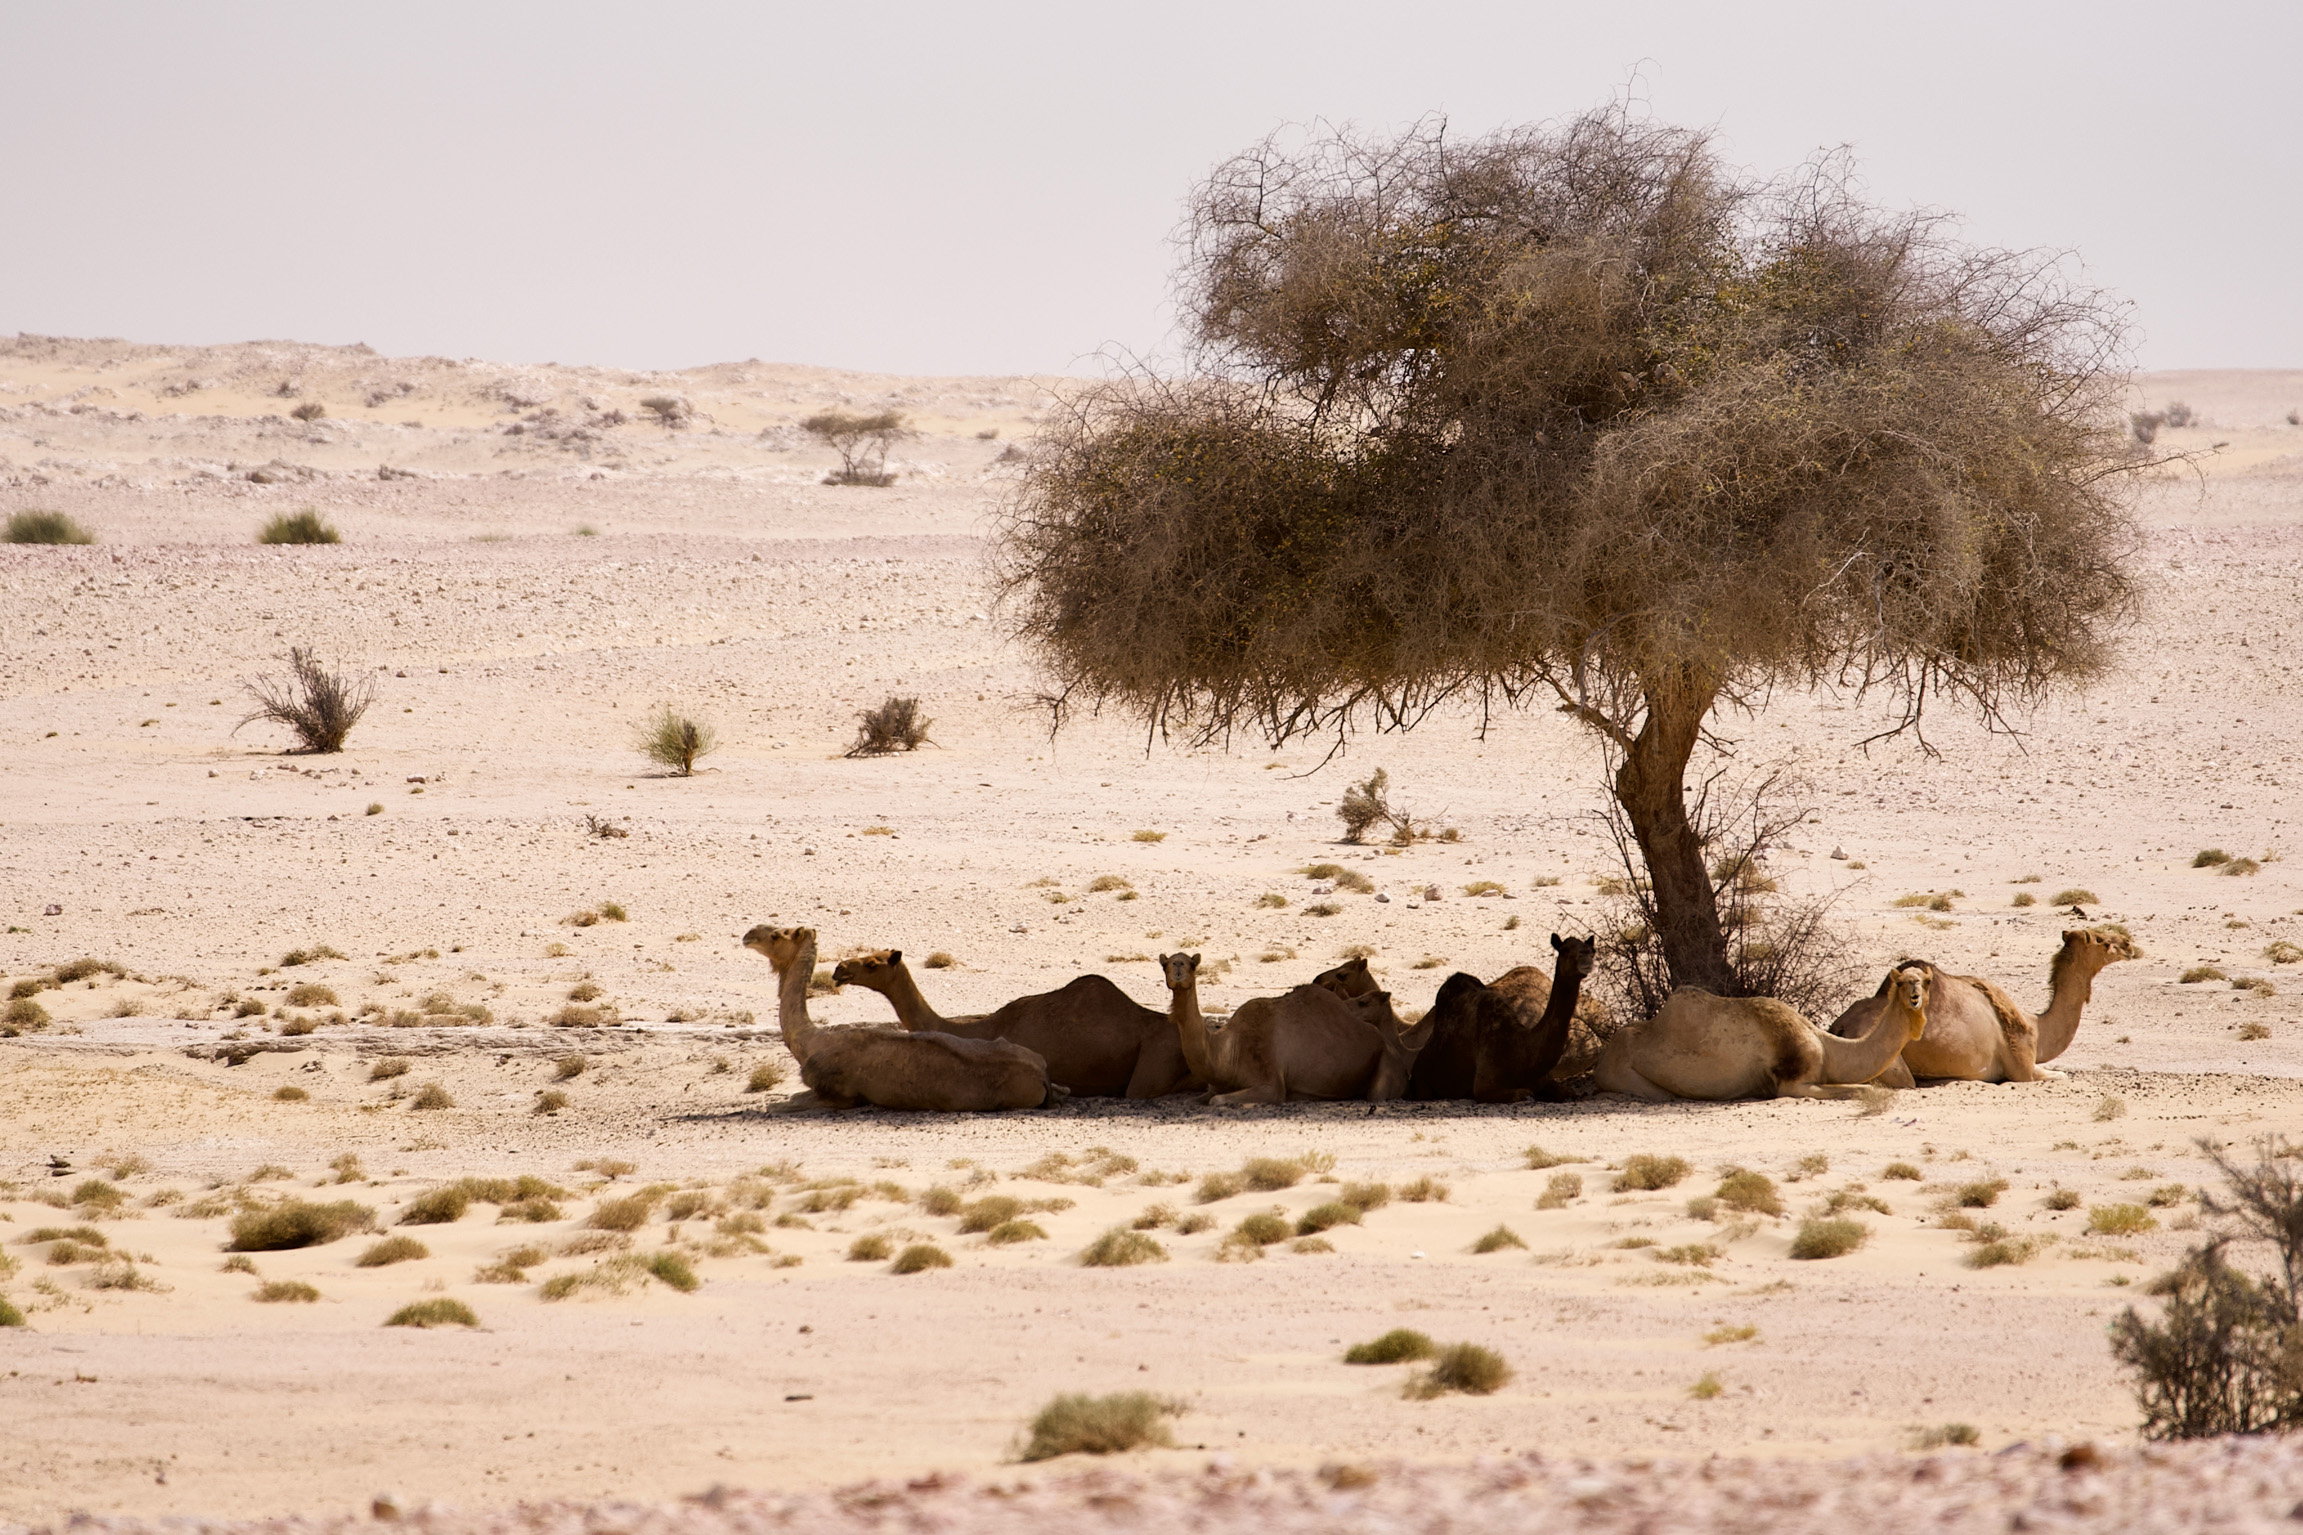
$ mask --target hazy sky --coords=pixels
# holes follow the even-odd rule
[[[1094,371],[1099,347],[1159,350],[1181,198],[1213,163],[1283,124],[1322,117],[1387,130],[1440,111],[1462,132],[1574,113],[1630,86],[1658,119],[1712,127],[1734,161],[1770,171],[1847,143],[1879,199],[1955,210],[1978,242],[2075,249],[2093,279],[2132,298],[2145,366],[2303,366],[2303,3],[2184,3],[1578,3],[910,4],[297,0],[0,0],[0,329],[173,341],[363,340],[386,352],[668,367],[745,357],[915,372]]]

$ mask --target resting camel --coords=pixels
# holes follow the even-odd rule
[[[1151,1098],[1183,1089],[1190,1075],[1173,1029],[1164,1014],[1136,1003],[1101,974],[1083,975],[1054,991],[1017,998],[989,1014],[947,1019],[937,1014],[922,996],[899,951],[890,948],[842,961],[833,971],[836,983],[861,985],[888,997],[904,1030],[937,1032],[973,1039],[1005,1039],[1037,1052],[1045,1059],[1049,1078],[1075,1095]]]
[[[2062,1074],[2040,1070],[2040,1064],[2058,1057],[2072,1042],[2096,975],[2109,964],[2138,956],[2132,940],[2120,930],[2100,927],[2064,931],[2061,947],[2050,965],[2050,1005],[2036,1017],[2026,1013],[1999,987],[1983,978],[1952,974],[1925,960],[1905,960],[1901,965],[1925,972],[1928,979],[1926,1032],[1903,1050],[1901,1061],[1878,1079],[1885,1086],[1908,1088],[1920,1077],[2000,1082],[2023,1082],[2059,1078]],[[1855,1003],[1830,1026],[1835,1035],[1852,1036],[1886,1005],[1882,1000],[1893,975],[1878,995]]]
[[[1537,1096],[1554,1096],[1551,1075],[1565,1049],[1584,981],[1593,967],[1596,945],[1592,938],[1562,938],[1554,933],[1555,975],[1549,979],[1533,966],[1515,967],[1489,985],[1459,971],[1443,983],[1429,1016],[1436,1026],[1430,1042],[1416,1059],[1408,1097],[1423,1100],[1470,1098],[1487,1103],[1514,1102]]]
[[[806,992],[816,964],[816,934],[813,929],[761,926],[750,929],[742,944],[769,959],[779,978],[779,1020],[785,1043],[799,1063],[802,1080],[826,1104],[844,1109],[865,1102],[882,1108],[954,1112],[1036,1108],[1063,1098],[1062,1088],[1051,1085],[1043,1058],[1028,1049],[1005,1041],[967,1039],[939,1033],[915,1033],[879,1028],[823,1028],[809,1018]]]
[[[1159,963],[1171,993],[1170,1015],[1184,1056],[1194,1074],[1210,1085],[1209,1103],[1227,1106],[1309,1100],[1396,1099],[1405,1093],[1416,1054],[1430,1037],[1430,1023],[1406,1029],[1391,1009],[1389,994],[1377,992],[1349,1000],[1318,984],[1300,985],[1282,996],[1249,998],[1225,1020],[1209,1020],[1202,1014],[1197,995],[1198,954],[1160,955]]]
[[[1692,986],[1676,989],[1652,1018],[1617,1031],[1604,1045],[1594,1072],[1598,1088],[1660,1102],[1678,1099],[1720,1100],[1785,1096],[1823,1097],[1822,1084],[1864,1084],[1889,1067],[1926,1025],[1926,973],[1916,967],[1895,971],[1883,1008],[1864,1037],[1846,1040],[1818,1029],[1785,1004],[1773,998],[1728,998]]]

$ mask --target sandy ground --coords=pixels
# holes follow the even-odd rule
[[[22,979],[86,955],[120,966],[38,994],[50,1027],[0,1044],[0,1287],[32,1325],[0,1334],[0,1518],[357,1511],[378,1491],[478,1508],[543,1497],[670,1499],[714,1485],[802,1489],[942,1467],[996,1476],[1024,1420],[1056,1391],[1148,1388],[1189,1404],[1156,1467],[1568,1456],[1842,1455],[1897,1450],[1930,1425],[1973,1423],[1984,1443],[2131,1439],[2134,1411],[2101,1334],[2134,1285],[2182,1251],[2195,1206],[2169,1194],[2139,1234],[2088,1236],[2089,1211],[2208,1178],[2194,1143],[2303,1125],[2303,970],[2266,952],[2303,934],[2293,861],[2303,489],[2303,374],[2159,375],[2142,399],[2190,398],[2208,419],[2160,440],[2214,455],[2148,491],[2141,612],[2116,675],[1996,739],[1960,720],[1863,752],[1877,713],[1856,700],[1785,696],[1739,727],[1747,755],[1804,773],[1817,809],[1775,868],[1790,891],[1834,890],[1870,973],[1909,952],[1994,976],[2036,1006],[2070,889],[2146,951],[2106,973],[2058,1084],[1932,1087],[1888,1104],[1317,1106],[1212,1113],[1181,1099],[962,1120],[813,1112],[746,1081],[779,1062],[769,970],[734,940],[757,920],[810,921],[826,943],[955,955],[922,982],[946,1010],[974,1009],[1097,968],[1156,1003],[1155,952],[1201,948],[1216,1005],[1296,983],[1363,943],[1409,1007],[1454,967],[1490,975],[1605,917],[1593,751],[1556,718],[1441,719],[1317,769],[1318,751],[1180,752],[1114,720],[1047,735],[1028,658],[1000,636],[980,540],[1044,394],[1034,380],[891,380],[747,363],[666,376],[399,359],[288,344],[190,350],[25,338],[0,346],[0,509],[60,507],[101,534],[92,548],[0,547],[0,970]],[[285,1195],[359,1201],[385,1229],[442,1181],[528,1173],[562,1188],[558,1219],[409,1226],[430,1257],[361,1269],[367,1235],[221,1268],[231,1211]],[[238,689],[294,642],[377,670],[379,701],[341,757],[288,758]],[[1503,1351],[1518,1377],[1494,1397],[1404,1400],[1400,1370],[1342,1366],[1342,1346],[1400,1324]],[[1217,1263],[1222,1234],[1257,1208],[1299,1213],[1335,1193],[1319,1179],[1447,1185],[1326,1233],[1333,1250]],[[831,489],[792,421],[828,404],[916,412],[891,490]],[[667,1183],[628,1252],[686,1254],[702,1286],[541,1291],[619,1256],[585,1248],[596,1205]],[[1405,799],[1464,838],[1396,852],[1334,845],[1342,779],[1381,765]],[[713,721],[727,743],[693,780],[655,776],[629,746],[634,722],[668,700]],[[918,1202],[932,1185],[1035,1202],[1046,1239],[993,1247]],[[856,711],[894,692],[922,698],[936,745],[892,760],[845,760]],[[1976,1270],[1941,1208],[1966,1183],[2007,1182],[1977,1218],[2036,1244],[2028,1263]],[[1107,1271],[1072,1261],[1089,1240],[1162,1202],[1212,1228],[1154,1227],[1168,1261]],[[1336,1160],[1288,1190],[1194,1203],[1201,1175],[1312,1149]],[[1729,1165],[1781,1179],[1786,1218],[1720,1223],[1688,1214]],[[1837,1197],[1873,1234],[1859,1252],[1819,1263],[1787,1256],[1797,1219]],[[955,1267],[906,1277],[844,1255],[868,1233],[941,1243]],[[152,1289],[96,1288],[127,1265],[65,1261],[31,1231],[85,1224]],[[344,529],[337,547],[257,548],[258,523],[312,505]],[[1360,866],[1383,892],[1317,918],[1306,862]],[[474,1307],[480,1331],[383,1329],[398,1305],[442,1293]],[[1670,1190],[1616,1193],[1610,1166],[1635,1153],[1680,1155],[1694,1170]],[[606,419],[660,393],[690,402],[684,428]],[[857,990],[816,1003],[833,1023],[885,1017],[880,999]],[[574,989],[624,1027],[551,1027]],[[520,1284],[477,1277],[518,1247],[543,1248]],[[2190,866],[2204,846],[2261,861],[2247,878]],[[308,1281],[317,1303],[253,1304],[271,1280]],[[1584,1179],[1572,1203],[1534,1208],[1557,1173]],[[1906,894],[1957,891],[1948,913],[1895,905]],[[2207,963],[2261,988],[2177,979]],[[1499,1223],[1526,1246],[1468,1252]],[[1530,1170],[1528,1145],[1586,1161]],[[92,1177],[121,1202],[72,1201]],[[570,924],[611,901],[628,919]]]

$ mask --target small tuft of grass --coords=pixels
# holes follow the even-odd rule
[[[1447,1202],[1450,1192],[1448,1184],[1427,1175],[1400,1186],[1397,1192],[1400,1199],[1408,1203]]]
[[[1691,1170],[1689,1163],[1677,1156],[1638,1154],[1627,1158],[1614,1181],[1615,1191],[1652,1191],[1670,1188],[1684,1179]]]
[[[2204,848],[2195,853],[2190,866],[2194,868],[2202,868],[2217,867],[2231,862],[2231,855],[2221,848]]]
[[[644,1226],[651,1215],[655,1201],[645,1191],[621,1198],[598,1201],[587,1219],[586,1226],[603,1231],[630,1232]]]
[[[1725,1388],[1715,1373],[1706,1371],[1688,1390],[1688,1394],[1691,1399],[1699,1401],[1713,1400],[1722,1394]]]
[[[952,953],[944,951],[935,951],[928,955],[923,962],[924,968],[933,969],[953,968],[958,964]]]
[[[1390,1185],[1381,1182],[1365,1183],[1354,1182],[1342,1185],[1336,1197],[1343,1204],[1363,1213],[1386,1207],[1392,1200],[1393,1192]]]
[[[1343,909],[1338,905],[1328,901],[1320,901],[1302,908],[1304,915],[1323,918],[1339,915]]]
[[[2157,1229],[2158,1223],[2146,1206],[2132,1203],[2114,1203],[2090,1207],[2086,1229],[2089,1234],[2114,1236],[2131,1235]]]
[[[322,517],[315,508],[307,508],[299,512],[278,514],[267,521],[258,534],[258,543],[266,545],[319,545],[340,543],[340,532]]]
[[[2213,981],[2225,981],[2229,979],[2228,973],[2216,965],[2196,965],[2185,970],[2179,978],[2179,984],[2195,984]]]
[[[2017,891],[2011,899],[2011,906],[2019,908],[2030,907],[2037,904],[2037,897],[2029,891]]]
[[[572,1101],[569,1094],[559,1089],[543,1089],[539,1091],[531,1113],[542,1116],[554,1115],[568,1107]]]
[[[1079,1255],[1080,1265],[1094,1267],[1132,1266],[1146,1263],[1167,1261],[1168,1254],[1162,1245],[1144,1233],[1120,1226],[1111,1228],[1095,1239]]]
[[[1790,1249],[1790,1257],[1802,1260],[1814,1260],[1834,1258],[1854,1251],[1864,1245],[1870,1234],[1868,1226],[1859,1221],[1846,1218],[1811,1218],[1803,1220]]]
[[[2006,1179],[1995,1178],[1987,1180],[1980,1180],[1959,1185],[1953,1191],[1954,1202],[1961,1208],[1975,1209],[1991,1207],[2005,1191],[2008,1186]]]
[[[310,1094],[306,1089],[292,1085],[282,1085],[274,1090],[271,1096],[275,1101],[290,1102],[308,1101]]]
[[[857,737],[845,754],[851,758],[879,756],[914,751],[924,744],[933,744],[927,732],[934,722],[921,714],[919,698],[890,696],[875,708],[860,712]]]
[[[899,1275],[908,1275],[932,1269],[953,1267],[953,1260],[943,1249],[931,1243],[914,1243],[905,1247],[890,1266],[890,1272]]]
[[[1583,1194],[1583,1181],[1581,1175],[1574,1173],[1555,1173],[1547,1181],[1545,1189],[1535,1202],[1535,1209],[1542,1210],[1563,1208]]]
[[[440,1083],[435,1082],[425,1084],[411,1101],[411,1110],[425,1111],[451,1108],[455,1106],[454,1100]]]
[[[469,1305],[452,1297],[436,1296],[405,1305],[388,1317],[384,1325],[427,1329],[446,1326],[480,1327],[479,1320]]]
[[[387,1266],[401,1262],[427,1259],[432,1256],[429,1248],[419,1240],[405,1235],[394,1235],[382,1239],[370,1245],[355,1261],[355,1267],[370,1268]]]
[[[1882,1170],[1881,1177],[1888,1180],[1922,1181],[1924,1177],[1922,1170],[1912,1163],[1899,1161],[1890,1164]]]
[[[744,1090],[747,1094],[771,1091],[784,1080],[784,1072],[778,1064],[772,1061],[762,1061],[755,1066],[749,1075]]]
[[[1724,1176],[1714,1195],[1721,1205],[1740,1212],[1780,1216],[1784,1213],[1784,1207],[1774,1182],[1763,1174],[1749,1170],[1739,1169]]]
[[[1484,897],[1508,897],[1508,890],[1503,884],[1492,880],[1478,880],[1462,886],[1463,894],[1467,897],[1477,898]]]
[[[2251,876],[2259,873],[2262,866],[2258,860],[2246,857],[2232,858],[2219,868],[2218,873],[2225,876]]]
[[[243,1211],[232,1219],[227,1250],[241,1252],[286,1250],[330,1243],[355,1232],[373,1230],[376,1216],[370,1207],[347,1200],[320,1204],[292,1199],[274,1205]]]
[[[2091,1117],[2098,1122],[2108,1122],[2120,1118],[2126,1113],[2127,1107],[2124,1100],[2117,1095],[2107,1094],[2098,1103]]]
[[[717,749],[719,744],[716,732],[710,725],[682,714],[667,704],[660,707],[654,716],[638,728],[634,744],[640,755],[680,777],[694,776],[696,762]]]
[[[2078,1207],[2082,1199],[2076,1190],[2057,1188],[2049,1193],[2042,1201],[2043,1207],[2055,1211],[2067,1211]]]
[[[1718,1346],[1757,1340],[1760,1328],[1752,1324],[1721,1324],[1705,1334],[1702,1340],[1706,1346]]]
[[[1427,1334],[1409,1328],[1396,1328],[1372,1340],[1351,1346],[1343,1357],[1343,1363],[1357,1365],[1380,1365],[1419,1361],[1433,1357],[1437,1350],[1435,1343]]]
[[[1474,1254],[1483,1255],[1510,1248],[1525,1250],[1527,1245],[1521,1238],[1506,1225],[1499,1224],[1476,1239],[1469,1249]]]
[[[1015,1219],[1002,1222],[985,1233],[986,1243],[993,1246],[1011,1245],[1022,1242],[1048,1239],[1048,1233],[1038,1223],[1023,1219]]]
[[[0,540],[13,544],[62,546],[91,544],[96,541],[93,533],[69,516],[60,512],[44,510],[25,510],[13,514],[8,520]]]
[[[2051,904],[2061,906],[2099,904],[2099,898],[2093,891],[2080,887],[2070,887],[2056,893],[2051,899]]]
[[[1452,1392],[1482,1395],[1491,1394],[1512,1379],[1512,1370],[1500,1354],[1476,1344],[1456,1343],[1441,1349],[1434,1357],[1432,1364],[1407,1383],[1404,1394],[1413,1399],[1428,1399]]]
[[[1300,1236],[1315,1235],[1344,1224],[1359,1224],[1362,1220],[1362,1210],[1341,1200],[1322,1202],[1305,1211],[1297,1222],[1296,1234]]]
[[[1284,908],[1289,904],[1286,897],[1275,892],[1264,892],[1255,899],[1254,905],[1260,908]]]
[[[1099,1455],[1121,1453],[1151,1446],[1168,1447],[1175,1443],[1166,1419],[1183,1411],[1183,1404],[1142,1392],[1127,1392],[1098,1397],[1081,1394],[1058,1395],[1034,1417],[1018,1459],[1033,1463],[1073,1453]]]
[[[2240,1042],[2252,1042],[2270,1038],[2272,1032],[2269,1026],[2261,1022],[2249,1022],[2243,1024],[2235,1031],[2234,1038]]]
[[[923,1191],[917,1199],[922,1211],[930,1216],[947,1217],[960,1213],[964,1203],[958,1192],[946,1185],[934,1185]]]
[[[1911,1442],[1912,1448],[1921,1452],[1952,1446],[1968,1447],[1980,1443],[1980,1432],[1974,1425],[1955,1422],[1914,1431]]]
[[[1163,831],[1144,829],[1138,829],[1131,833],[1131,840],[1141,843],[1157,843],[1163,841],[1168,834]]]
[[[321,1293],[316,1287],[306,1282],[293,1280],[273,1280],[262,1283],[252,1294],[252,1299],[261,1303],[315,1303],[321,1299]]]
[[[407,1074],[411,1069],[412,1062],[404,1058],[386,1057],[374,1062],[367,1075],[367,1080],[371,1082],[390,1080]]]

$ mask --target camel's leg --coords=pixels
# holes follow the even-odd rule
[[[1275,1084],[1264,1084],[1232,1092],[1211,1095],[1208,1101],[1211,1106],[1241,1106],[1261,1104],[1277,1104],[1286,1102],[1285,1089]]]
[[[2033,1082],[2047,1079],[2035,1062],[2036,1036],[2011,1033],[2004,1039],[2005,1082]]]
[[[1649,1102],[1664,1103],[1680,1101],[1678,1096],[1652,1083],[1630,1065],[1620,1063],[1606,1085],[1606,1090],[1617,1091]]]
[[[1875,1085],[1895,1089],[1910,1089],[1915,1087],[1915,1081],[1909,1068],[1899,1056],[1893,1063],[1873,1079]]]
[[[1178,1074],[1173,1061],[1161,1059],[1158,1052],[1148,1049],[1139,1049],[1138,1057],[1123,1095],[1127,1099],[1151,1099],[1179,1089]]]

